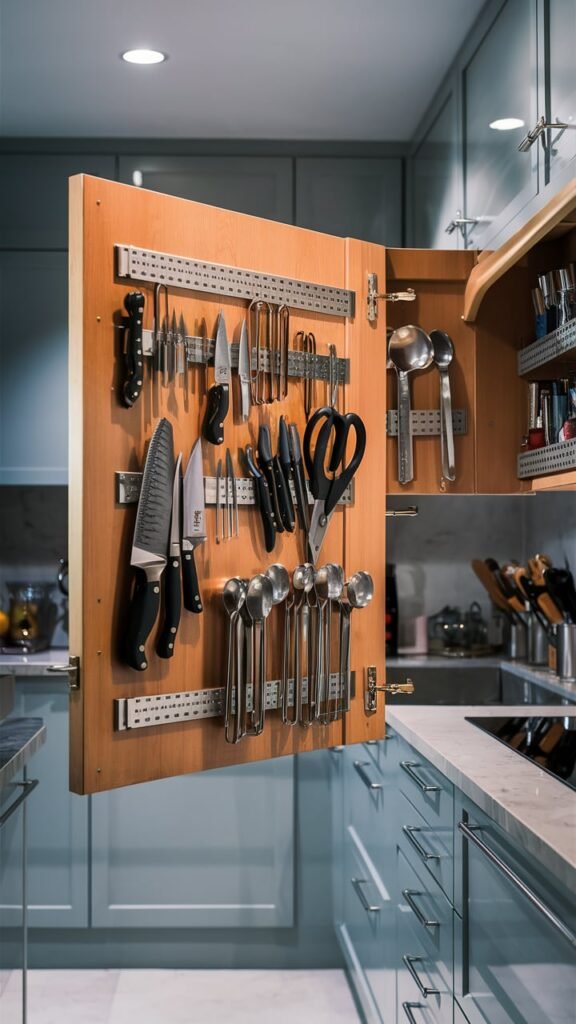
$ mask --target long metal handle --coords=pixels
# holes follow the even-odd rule
[[[353,766],[357,773],[369,790],[373,791],[382,790],[383,786],[381,783],[375,782],[369,776],[365,769],[369,766],[369,762],[354,761]]]
[[[459,830],[463,833],[464,837],[475,845],[487,858],[526,898],[546,919],[562,936],[571,946],[576,947],[576,936],[568,927],[525,883],[477,834],[476,829],[480,830],[480,826],[470,826],[466,823],[461,821],[458,825]]]
[[[443,477],[449,481],[455,481],[455,461],[454,438],[450,381],[448,371],[440,371],[441,423],[442,467]]]
[[[409,381],[407,373],[397,370],[398,383],[398,482],[404,485],[413,479],[413,461],[412,442],[411,409]]]
[[[434,785],[429,785],[416,774],[413,770],[414,768],[419,766],[417,762],[401,761],[400,766],[405,773],[418,785],[422,792],[437,792],[441,791],[441,787]]]
[[[18,808],[28,797],[33,790],[38,784],[39,780],[34,779],[16,783],[17,786],[21,787],[21,793],[0,817],[0,829],[5,824]]]
[[[425,850],[415,837],[414,833],[422,831],[421,827],[413,826],[402,826],[402,830],[411,844],[420,856],[422,860],[426,861],[433,860],[440,860],[441,858],[439,854],[432,853]]]
[[[419,956],[413,956],[406,954],[402,956],[402,960],[416,984],[422,996],[426,998],[430,995],[439,995],[440,991],[437,989],[428,987],[423,984],[414,966],[414,963],[422,962],[424,958]]]
[[[411,1024],[418,1024],[412,1012],[413,1009],[424,1009],[421,1003],[403,1002],[402,1004],[402,1008],[410,1023]]]
[[[402,889],[402,895],[419,922],[422,926],[428,929],[439,927],[439,921],[427,919],[415,902],[414,897],[424,895],[419,891],[406,889]]]
[[[367,900],[362,887],[362,886],[370,883],[367,879],[360,879],[352,878],[351,883],[362,905],[367,912],[372,913],[378,913],[381,909],[380,905],[372,904]]]

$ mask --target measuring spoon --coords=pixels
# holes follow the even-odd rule
[[[451,481],[455,480],[455,459],[450,380],[448,370],[454,358],[454,346],[450,337],[443,331],[435,329],[430,332],[430,338],[433,344],[434,362],[438,369],[440,380],[440,414],[442,473],[445,479]]]
[[[257,708],[257,717],[254,734],[258,735],[263,731],[265,715],[266,656],[266,620],[273,606],[273,587],[271,582],[264,574],[258,574],[249,581],[246,597],[246,606],[253,623],[255,641],[259,640],[258,679],[258,701],[253,700],[253,716]]]
[[[274,606],[285,603],[290,594],[290,579],[287,570],[278,562],[268,567],[264,573],[273,585],[273,602]],[[289,653],[289,627],[291,604],[286,603],[284,613],[284,636],[282,654],[282,666],[278,704],[283,710],[285,702],[284,694],[287,690],[287,665]]]
[[[428,368],[432,363],[434,356],[433,346],[430,337],[420,326],[406,325],[393,331],[388,342],[388,354],[397,372],[398,384],[398,481],[404,485],[413,479],[413,456],[409,376],[411,372]]]
[[[374,584],[371,576],[366,572],[361,571],[350,577],[346,584],[347,600],[341,602],[341,608],[342,614],[340,636],[340,673],[344,675],[345,683],[345,698],[343,710],[347,713],[350,709],[351,689],[351,645],[350,628],[351,612],[353,608],[365,608],[370,602],[374,594]]]
[[[234,636],[241,608],[245,601],[247,589],[246,581],[236,577],[228,580],[224,585],[223,594],[224,606],[229,617],[228,640],[227,670],[225,700],[225,742],[236,743],[242,738],[241,717],[242,700],[241,687],[241,668],[237,655],[234,650]],[[232,733],[230,729],[233,714],[233,701],[234,687],[236,692],[235,711],[235,723]]]
[[[295,720],[304,724],[302,711],[303,703],[303,692],[301,645],[301,635],[302,625],[300,617],[304,613],[304,637],[307,655],[309,650],[309,621],[310,609],[307,603],[308,596],[314,585],[314,566],[310,563],[302,563],[295,568],[293,575],[293,585],[295,593],[294,622],[294,690]],[[310,705],[311,691],[311,681],[309,677],[308,682],[308,702]]]

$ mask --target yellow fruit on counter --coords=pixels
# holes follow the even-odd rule
[[[10,623],[9,616],[4,612],[0,610],[0,637],[4,637],[8,632]]]

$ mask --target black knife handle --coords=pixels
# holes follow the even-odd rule
[[[300,529],[307,531],[309,526],[309,509],[308,496],[303,469],[302,462],[293,462],[293,476],[296,499],[296,507]]]
[[[274,475],[279,508],[283,526],[289,532],[293,532],[294,528],[294,512],[291,494],[289,488],[278,454],[273,461]]]
[[[224,440],[224,422],[229,409],[229,384],[214,385],[209,389],[207,405],[203,426],[203,435],[207,441],[214,445],[221,445]]]
[[[122,395],[124,403],[127,407],[132,407],[140,395],[143,384],[143,352],[142,347],[143,329],[144,295],[140,292],[134,291],[127,294],[124,301],[125,308],[128,313],[128,320],[126,328],[127,336],[127,345],[125,355],[127,377],[123,384]]]
[[[193,550],[182,550],[182,557],[183,602],[187,611],[194,613],[203,613],[203,607],[198,580]]]
[[[163,574],[164,584],[164,621],[157,640],[156,649],[157,655],[162,658],[171,658],[174,653],[175,642],[181,615],[181,593],[180,570],[180,559],[176,556],[170,556]]]
[[[254,484],[258,506],[260,511],[263,526],[265,547],[268,554],[274,549],[276,537],[276,531],[273,511],[268,484],[264,476],[259,476],[254,479]]]
[[[143,671],[149,666],[145,650],[146,642],[157,618],[160,602],[160,580],[148,580],[143,570],[138,570],[138,577],[130,606],[126,639],[125,655],[127,665],[139,671]]]

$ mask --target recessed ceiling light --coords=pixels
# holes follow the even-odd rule
[[[498,131],[508,131],[524,127],[525,123],[522,119],[511,117],[494,120],[489,125],[490,128]]]
[[[125,61],[132,64],[149,65],[163,62],[167,59],[168,55],[156,50],[148,49],[134,49],[125,51],[121,54],[121,58]]]

